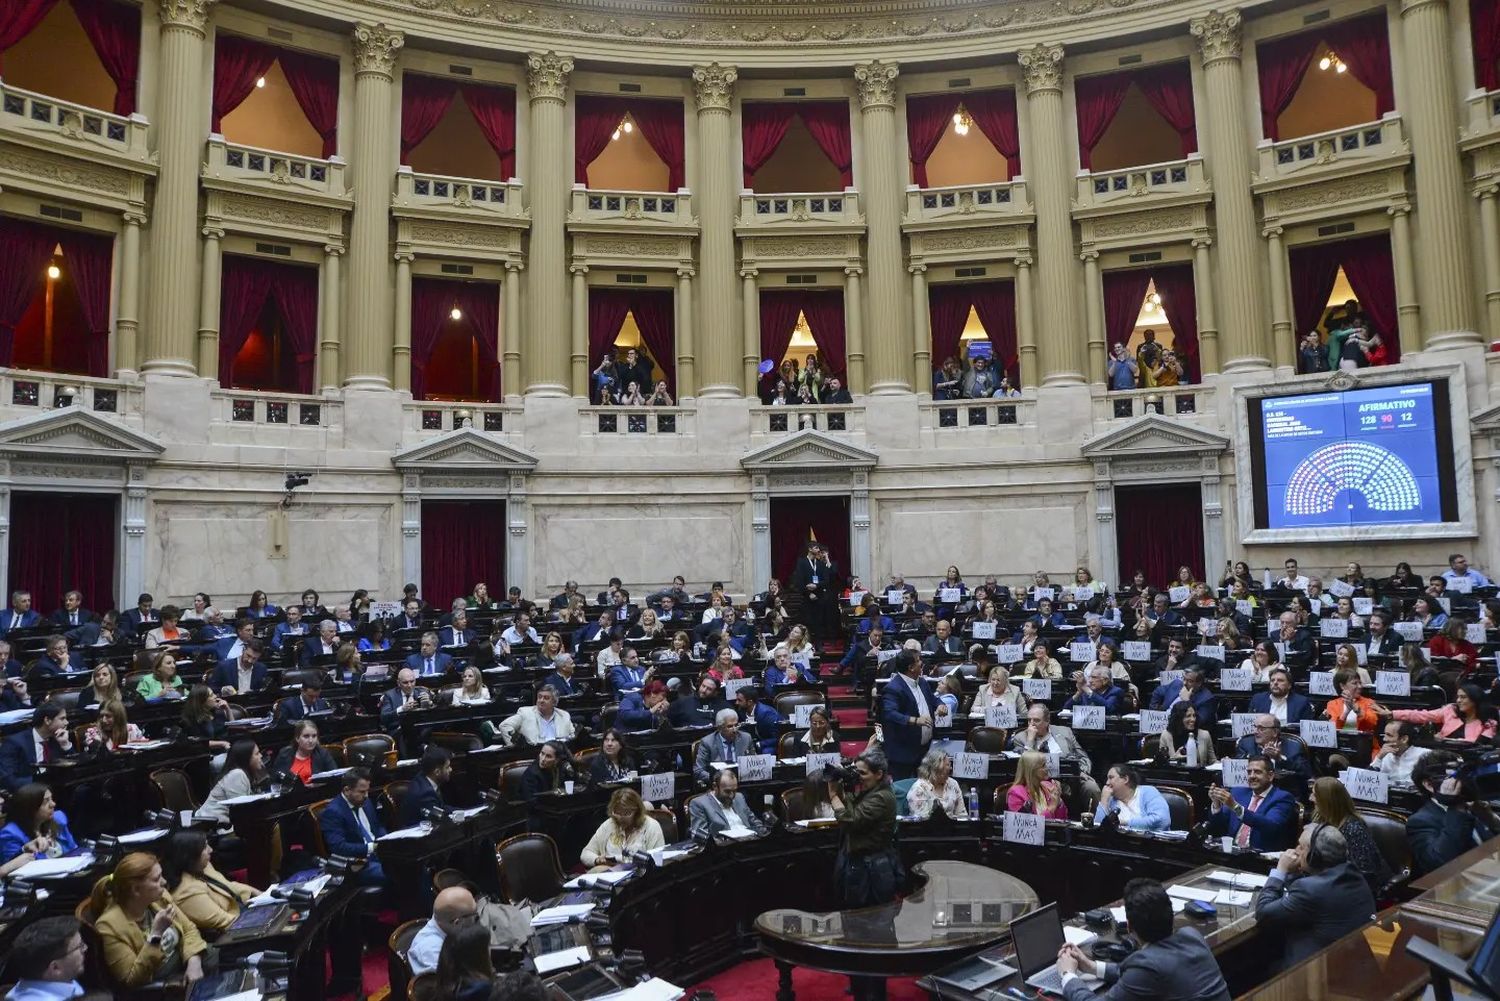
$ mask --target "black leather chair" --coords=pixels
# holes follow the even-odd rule
[[[1170,829],[1180,831],[1190,831],[1195,821],[1195,807],[1189,794],[1184,790],[1172,786],[1159,785],[1155,787],[1165,800],[1168,806],[1171,819]]]
[[[160,808],[169,809],[180,815],[181,811],[196,811],[200,805],[193,794],[187,773],[180,768],[161,768],[151,772],[149,778],[160,800]]]
[[[793,718],[796,706],[803,705],[824,705],[828,701],[821,692],[808,690],[781,692],[775,696],[773,704],[777,712],[788,719]]]
[[[509,764],[503,768],[500,777],[500,789],[505,802],[521,802],[521,780],[530,764],[530,761]]]
[[[985,726],[973,727],[969,732],[966,744],[968,750],[990,754],[1002,753],[1006,749],[1008,733],[1004,729]]]
[[[1411,878],[1413,862],[1406,832],[1406,817],[1398,811],[1373,807],[1363,807],[1357,811],[1368,827],[1372,837],[1393,874],[1392,878],[1381,891],[1380,896],[1384,900],[1397,895]]]
[[[564,879],[555,842],[546,834],[530,833],[510,838],[500,843],[496,849],[502,892],[505,900],[513,904],[526,900],[534,903],[546,900],[560,893]]]
[[[394,766],[395,740],[388,734],[364,734],[344,739],[342,746],[347,764],[352,767],[374,768],[383,764],[387,766]]]

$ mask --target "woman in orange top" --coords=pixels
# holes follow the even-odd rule
[[[330,753],[320,746],[318,726],[310,720],[301,720],[295,724],[292,744],[279,752],[272,767],[272,773],[286,773],[294,776],[305,785],[310,784],[312,774],[335,770],[338,766]]]
[[[1330,700],[1325,707],[1325,717],[1330,720],[1341,730],[1376,733],[1381,721],[1377,703],[1362,694],[1363,686],[1357,672],[1347,669],[1340,669],[1334,673],[1333,683],[1340,695]],[[1372,743],[1373,753],[1379,753],[1379,742],[1376,738]]]
[[[177,627],[181,616],[180,610],[176,606],[166,605],[160,610],[160,626],[146,633],[145,644],[146,649],[155,649],[164,645],[186,641],[187,635]]]
[[[1432,658],[1449,658],[1463,662],[1462,672],[1467,674],[1475,670],[1479,657],[1478,649],[1466,639],[1467,624],[1464,619],[1450,616],[1439,633],[1430,642],[1429,647]]]

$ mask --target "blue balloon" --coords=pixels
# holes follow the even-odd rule
[[[760,364],[758,368],[760,374],[763,375],[768,374],[776,368],[776,365],[774,361],[770,359],[764,359]]]

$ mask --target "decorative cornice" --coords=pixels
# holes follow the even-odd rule
[[[862,110],[881,108],[894,108],[896,87],[895,82],[900,70],[896,64],[877,60],[856,66],[854,74]]]
[[[162,26],[185,28],[201,34],[205,32],[210,10],[215,0],[159,0],[159,18]]]
[[[1238,10],[1213,11],[1203,16],[1192,19],[1189,24],[1190,32],[1198,42],[1205,65],[1215,61],[1228,59],[1237,60],[1241,58],[1242,48],[1241,26],[1242,18]]]
[[[692,76],[696,106],[699,111],[711,110],[728,112],[731,108],[734,85],[738,79],[737,70],[733,67],[713,63],[706,65],[695,66],[692,71]]]
[[[372,74],[391,77],[398,52],[404,46],[404,35],[381,24],[361,24],[356,25],[353,33],[356,74]]]
[[[547,99],[565,101],[569,75],[574,67],[572,60],[550,51],[545,53],[530,53],[527,57],[527,82],[531,100]]]
[[[1062,68],[1064,53],[1062,46],[1055,44],[1042,44],[1020,52],[1018,57],[1022,70],[1028,94],[1049,91],[1062,91]]]

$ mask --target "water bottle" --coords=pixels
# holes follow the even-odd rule
[[[968,792],[968,812],[970,817],[976,820],[980,819],[979,799],[977,789],[972,787]]]
[[[1194,734],[1189,734],[1187,738],[1186,751],[1186,765],[1191,768],[1195,768],[1199,765],[1198,754],[1198,743]]]

